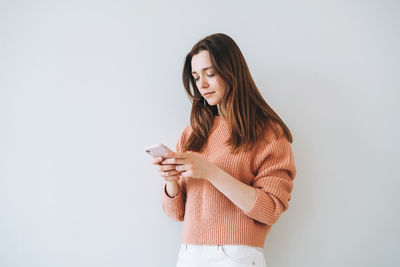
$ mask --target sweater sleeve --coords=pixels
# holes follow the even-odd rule
[[[286,138],[282,131],[278,136],[270,139],[269,143],[262,147],[262,151],[256,157],[256,163],[258,167],[256,176],[254,177],[252,186],[256,188],[256,200],[254,205],[250,210],[246,212],[246,215],[264,224],[271,225],[275,223],[283,212],[288,209],[288,204],[291,198],[291,193],[293,186],[293,181],[296,174],[296,169],[293,154],[290,143]]]
[[[183,179],[178,179],[179,190],[178,194],[174,197],[169,197],[166,191],[166,182],[164,185],[162,192],[162,208],[165,214],[174,220],[179,221],[183,221],[184,219],[186,196],[185,183]],[[181,134],[181,135],[176,144],[176,151],[178,152],[182,151],[184,142],[186,137],[187,127],[186,127]]]

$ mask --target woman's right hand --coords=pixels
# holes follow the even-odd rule
[[[176,171],[175,166],[177,165],[171,164],[161,164],[161,162],[165,159],[162,157],[156,157],[158,158],[154,158],[152,164],[155,165],[159,166],[159,169],[158,167],[161,176],[164,178],[166,182],[178,181],[179,177],[180,177],[181,173],[180,171]]]

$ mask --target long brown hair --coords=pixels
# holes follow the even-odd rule
[[[193,56],[204,50],[209,51],[211,62],[217,74],[227,83],[228,87],[220,103],[222,110],[226,112],[225,117],[231,127],[231,135],[226,144],[231,146],[231,153],[236,153],[242,148],[249,150],[253,148],[265,130],[265,127],[271,128],[277,132],[270,120],[274,121],[281,126],[288,141],[292,144],[292,136],[289,129],[285,124],[266,102],[263,98],[253,80],[246,62],[238,46],[233,39],[225,34],[217,33],[208,36],[196,43],[187,55],[184,63],[182,79],[185,90],[192,104],[190,123],[193,130],[190,136],[187,140],[182,151],[201,151],[204,147],[213,124],[215,116],[219,113],[217,105],[211,106],[205,100],[197,88],[196,83],[192,74],[191,62]]]

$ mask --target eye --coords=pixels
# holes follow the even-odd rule
[[[207,77],[212,77],[216,74],[207,74]],[[199,79],[199,77],[197,78],[193,77],[193,78],[196,83]]]

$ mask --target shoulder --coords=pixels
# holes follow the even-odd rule
[[[268,143],[272,141],[286,136],[284,130],[281,125],[277,122],[271,119],[269,119],[265,124],[263,131],[263,140]]]
[[[253,152],[255,166],[260,166],[264,161],[268,159],[276,161],[277,160],[289,160],[292,156],[292,152],[291,145],[286,136],[283,127],[277,122],[270,120],[266,126],[265,125],[264,133],[261,139],[256,148]]]
[[[193,131],[191,126],[190,124],[186,126],[185,126],[181,132],[180,134],[179,141],[183,142],[184,144],[186,141],[189,137],[192,131]]]
[[[182,135],[189,136],[192,132],[193,130],[190,124],[188,125],[183,129],[182,134]]]

